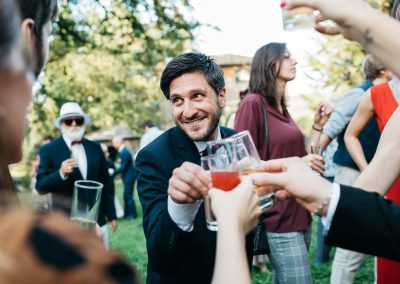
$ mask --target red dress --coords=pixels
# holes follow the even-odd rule
[[[371,98],[379,130],[382,132],[393,113],[399,105],[399,104],[391,90],[388,83],[387,83],[371,87]],[[396,283],[400,282],[400,262],[395,261],[380,257],[377,257],[377,284]],[[400,205],[400,178],[398,178],[385,196],[386,198],[395,202]]]

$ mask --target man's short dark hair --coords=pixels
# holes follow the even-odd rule
[[[167,65],[161,76],[160,87],[163,93],[168,100],[170,97],[169,88],[172,81],[178,77],[184,74],[189,73],[202,73],[208,83],[215,91],[218,95],[221,90],[225,87],[225,83],[222,70],[218,64],[211,58],[201,53],[190,53],[186,53],[179,56],[170,61]]]
[[[143,122],[141,126],[143,128],[147,127],[151,128],[155,126],[155,125],[152,120],[147,120]]]

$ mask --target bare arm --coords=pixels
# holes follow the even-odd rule
[[[315,25],[316,30],[322,33],[330,35],[342,34],[347,38],[359,42],[385,66],[390,69],[399,76],[400,74],[400,66],[398,63],[400,60],[400,38],[394,35],[400,31],[400,25],[397,21],[374,10],[368,4],[361,0],[285,0],[286,4],[283,5],[285,9],[290,9],[301,6],[307,6],[320,11],[322,15],[316,20],[320,22],[327,19],[335,21],[338,25],[337,27],[327,27],[320,24]]]
[[[326,134],[322,133],[322,129],[329,119],[332,112],[332,109],[324,103],[320,102],[317,107],[315,112],[313,125],[309,136],[309,145],[313,144],[320,143],[322,144],[325,149],[330,142],[330,139]],[[310,153],[310,147],[308,147],[307,152]]]
[[[247,261],[245,247],[245,236],[252,228],[256,226],[260,212],[258,205],[258,198],[254,193],[252,182],[250,178],[245,178],[237,188],[228,192],[216,189],[212,189],[208,192],[212,203],[212,209],[218,221],[217,245],[216,252],[216,259],[212,284],[237,283],[251,284],[251,280],[250,273]]]
[[[366,169],[358,178],[354,184],[354,186],[370,191],[377,192],[382,195],[385,195],[400,174],[400,153],[399,149],[400,139],[400,108],[397,108],[382,133],[377,150],[373,159]]]
[[[354,161],[357,165],[361,172],[366,168],[368,164],[365,157],[360,141],[358,137],[365,126],[373,116],[374,112],[370,94],[368,90],[363,97],[356,112],[350,122],[345,133],[344,139],[348,151]]]

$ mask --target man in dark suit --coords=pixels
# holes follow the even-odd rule
[[[61,129],[62,136],[41,147],[39,152],[40,160],[37,176],[36,190],[41,194],[52,193],[54,208],[62,210],[68,214],[70,214],[73,191],[75,181],[85,179],[100,182],[104,185],[102,190],[101,201],[98,219],[98,225],[103,226],[110,222],[113,229],[116,229],[117,223],[110,178],[105,157],[99,144],[83,138],[85,132],[86,126],[90,121],[89,116],[84,113],[78,104],[71,102],[67,102],[60,108],[60,115],[54,122],[55,126]]]
[[[400,261],[400,206],[374,192],[370,192],[344,185],[333,184],[319,176],[313,174],[300,158],[287,158],[265,162],[264,168],[267,173],[254,174],[252,178],[255,186],[264,186],[279,188],[276,194],[277,199],[282,200],[293,197],[306,209],[322,217],[322,221],[325,227],[326,241],[330,244],[347,249],[384,257]]]
[[[143,226],[147,242],[148,260],[147,283],[211,283],[215,258],[216,234],[207,229],[202,199],[203,193],[207,192],[211,177],[200,167],[200,155],[206,150],[206,141],[218,139],[234,134],[233,130],[219,126],[220,116],[225,105],[226,93],[222,70],[212,59],[203,54],[188,53],[177,57],[168,63],[162,75],[160,85],[164,94],[170,101],[173,116],[176,126],[168,130],[139,152],[136,160],[137,186],[143,210]],[[248,259],[250,264],[253,241],[248,237],[247,246]]]
[[[115,136],[112,141],[113,146],[119,153],[120,159],[120,163],[119,167],[114,170],[114,176],[121,173],[124,187],[124,206],[125,204],[124,213],[124,218],[131,219],[136,219],[137,215],[136,209],[134,201],[133,194],[135,179],[135,173],[133,159],[131,154],[129,150],[124,143],[123,136]]]

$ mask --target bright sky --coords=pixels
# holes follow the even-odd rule
[[[305,56],[307,52],[311,52],[318,47],[318,33],[312,29],[297,31],[284,31],[282,25],[282,14],[280,6],[280,0],[248,0],[244,1],[226,0],[191,0],[194,7],[194,17],[201,22],[220,27],[220,32],[207,27],[203,28],[196,34],[197,38],[195,44],[196,49],[209,55],[234,54],[238,55],[253,56],[257,49],[263,45],[273,41],[282,42],[286,42],[288,47],[292,54],[298,61],[297,75],[295,80],[288,85],[290,96],[297,96],[301,94],[310,92],[310,81],[302,72],[308,63]]]

